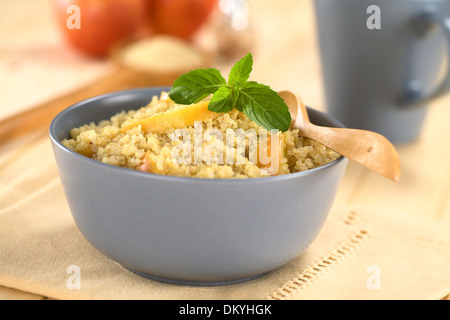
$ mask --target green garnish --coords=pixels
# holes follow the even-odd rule
[[[277,129],[284,132],[290,129],[292,119],[288,107],[282,98],[273,90],[268,86],[252,81],[248,81],[253,67],[253,59],[251,53],[249,53],[234,65],[228,77],[228,81],[221,75],[220,71],[214,68],[202,69],[193,70],[179,77],[174,83],[169,96],[175,103],[187,105],[197,103],[210,95],[213,95],[208,107],[209,110],[218,113],[227,113],[235,108],[242,112],[251,120],[268,130],[272,130]]]

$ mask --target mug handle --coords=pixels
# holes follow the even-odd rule
[[[415,106],[437,98],[450,91],[450,19],[442,16],[438,11],[435,10],[429,11],[419,17],[415,25],[423,31],[431,26],[436,26],[441,29],[445,37],[447,45],[447,68],[445,76],[440,84],[428,93],[424,92],[421,88],[415,85],[416,81],[410,81],[406,92],[401,99],[401,105],[408,107]]]

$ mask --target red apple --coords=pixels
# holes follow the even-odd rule
[[[145,10],[145,19],[150,28],[157,34],[165,34],[175,36],[181,38],[188,39],[193,36],[208,19],[217,5],[218,0],[144,0]]]
[[[58,21],[68,42],[80,50],[88,54],[101,57],[106,56],[113,45],[118,42],[133,36],[139,29],[142,25],[143,4],[143,0],[55,0]]]

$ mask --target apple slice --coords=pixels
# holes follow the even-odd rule
[[[147,118],[129,123],[121,127],[122,134],[135,127],[140,126],[145,132],[159,134],[163,133],[170,129],[180,129],[193,126],[195,121],[202,121],[220,116],[220,113],[216,113],[208,110],[209,101],[206,101],[191,105],[185,106],[172,110],[163,113],[159,113]]]
[[[150,155],[152,151],[148,150],[145,154],[142,159],[142,164],[136,168],[138,171],[152,173],[158,174],[159,172],[156,165],[156,162],[154,162]]]
[[[273,150],[272,145],[272,137],[269,133],[267,136],[267,139],[264,139],[258,143],[257,158],[257,165],[260,169],[264,169],[269,175],[279,175],[281,167],[281,162],[284,156],[284,135],[279,132],[278,137],[277,149]],[[264,163],[261,158],[261,148],[267,147],[266,157],[270,160],[268,163]],[[272,162],[273,159],[276,159],[277,163]],[[267,162],[267,160],[263,161]]]

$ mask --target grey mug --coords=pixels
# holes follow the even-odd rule
[[[419,137],[427,112],[427,107],[430,101],[450,91],[450,0],[315,0],[315,9],[325,91],[327,111],[348,127],[369,130],[380,133],[396,144],[415,141]]]

